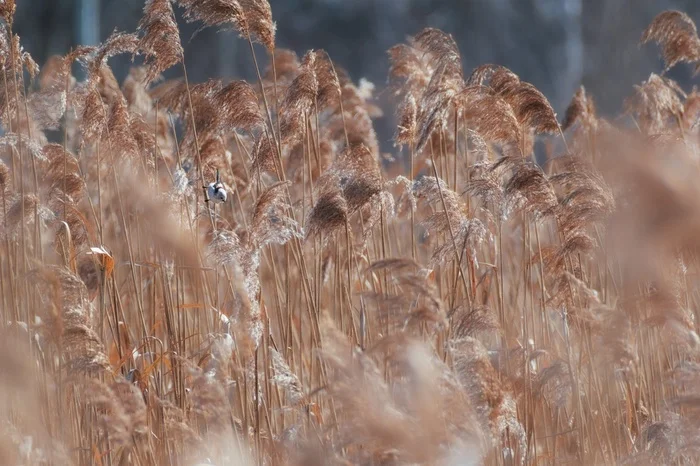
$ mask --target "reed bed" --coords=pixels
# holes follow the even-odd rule
[[[38,67],[13,31],[14,0],[0,1],[0,124],[0,433],[0,463],[10,465],[411,465],[696,464],[700,459],[700,257],[700,93],[684,90],[665,74],[673,66],[700,66],[700,40],[691,17],[676,11],[661,12],[642,35],[641,44],[658,43],[665,67],[632,89],[618,118],[597,115],[593,98],[582,86],[560,120],[542,93],[505,67],[487,64],[466,73],[456,43],[448,33],[428,28],[389,50],[388,90],[396,108],[395,151],[383,154],[372,124],[383,112],[374,101],[372,83],[355,81],[321,49],[300,56],[277,46],[272,12],[266,0],[176,0],[147,0],[137,32],[116,32],[99,46],[79,47]],[[234,29],[249,46],[258,80],[189,82],[175,14],[204,27]],[[108,65],[112,56],[133,56],[135,67],[119,84]],[[163,81],[160,74],[174,66],[183,78]]]

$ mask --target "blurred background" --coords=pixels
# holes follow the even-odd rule
[[[700,0],[270,0],[278,31],[277,47],[293,49],[300,55],[310,48],[325,48],[335,62],[346,69],[355,81],[363,77],[376,84],[380,100],[387,99],[381,92],[386,82],[388,63],[386,50],[429,25],[453,34],[460,48],[466,73],[482,63],[497,63],[508,67],[544,92],[561,116],[573,92],[581,83],[592,93],[602,114],[615,114],[635,84],[662,70],[658,48],[652,45],[639,48],[638,42],[643,30],[656,14],[666,9],[683,10],[700,23]],[[64,54],[77,44],[94,44],[106,38],[113,30],[134,31],[141,16],[144,0],[18,0],[15,29],[20,35],[24,46],[40,64],[53,54]],[[254,79],[254,74],[247,43],[238,39],[233,32],[217,32],[209,28],[195,34],[200,25],[184,24],[176,7],[186,54],[186,63],[192,80],[199,81],[212,77]],[[388,116],[376,122],[382,145],[386,148],[393,131],[393,119]],[[680,65],[670,74],[688,90],[693,85],[692,68]],[[127,56],[110,61],[117,77],[124,78],[131,63]]]

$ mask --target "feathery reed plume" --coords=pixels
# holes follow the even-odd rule
[[[413,95],[407,94],[397,111],[398,122],[397,129],[394,139],[394,143],[396,146],[411,145],[414,143],[416,137],[417,125],[417,106],[416,101]]]
[[[635,442],[638,452],[630,456],[623,464],[640,464],[640,462],[650,464],[658,463],[668,464],[684,457],[682,451],[688,451],[684,446],[695,435],[691,432],[695,429],[687,424],[677,415],[667,416],[664,420],[651,423],[645,427]]]
[[[458,195],[448,187],[444,180],[430,176],[421,176],[414,181],[412,187],[413,195],[417,198],[424,199],[431,204],[436,204],[441,202],[440,192],[442,191],[442,200],[444,198],[445,208],[451,212],[459,213],[461,205]]]
[[[73,101],[75,105],[80,111],[81,120],[80,127],[82,137],[81,148],[101,137],[107,126],[109,117],[107,109],[118,100],[123,98],[117,82],[111,70],[107,64],[107,60],[114,56],[125,53],[135,54],[138,49],[139,38],[134,34],[128,34],[115,31],[100,47],[78,49],[68,56],[66,65],[77,59],[82,61],[86,67],[88,75],[86,82],[74,91]]]
[[[146,165],[151,168],[155,168],[156,160],[161,154],[159,147],[160,142],[154,132],[154,128],[145,121],[143,116],[137,113],[130,113],[130,132],[138,148],[138,152],[145,161]]]
[[[190,87],[190,95],[188,96],[185,87],[179,85],[170,90],[164,97],[168,105],[187,116],[185,120],[187,130],[184,139],[185,146],[193,153],[196,133],[200,143],[200,154],[204,165],[206,156],[202,151],[207,143],[237,129],[251,132],[261,127],[264,121],[258,105],[257,97],[251,86],[246,81],[234,81],[224,86],[219,80],[210,80],[204,83],[198,84]],[[188,105],[189,96],[191,96],[192,102],[192,111]],[[194,118],[189,118],[190,110],[194,113]],[[189,123],[194,120],[194,127]]]
[[[91,58],[88,63],[88,71],[94,74],[99,73],[103,66],[109,58],[118,55],[127,53],[134,54],[138,51],[139,41],[137,34],[114,31],[97,49]]]
[[[525,432],[517,417],[516,407],[511,388],[506,381],[501,379],[489,360],[487,351],[479,340],[471,337],[467,337],[450,341],[450,352],[454,361],[454,370],[470,397],[475,410],[486,431],[490,431],[494,442],[501,441],[508,445],[508,436],[513,436],[516,443],[511,445],[509,449],[518,447],[521,458],[525,456],[527,449],[527,440]],[[507,453],[515,458],[515,452],[511,450]]]
[[[272,365],[274,372],[272,382],[279,386],[285,391],[289,405],[294,406],[298,405],[304,402],[306,398],[305,390],[301,382],[297,376],[290,368],[281,354],[270,346],[269,350],[272,355]]]
[[[479,219],[475,218],[469,219],[461,218],[459,223],[453,231],[454,235],[454,242],[450,237],[441,245],[435,248],[430,263],[434,265],[449,262],[455,260],[457,256],[461,254],[460,250],[465,250],[469,256],[472,263],[478,266],[479,262],[477,256],[477,248],[488,236],[488,231],[483,223]],[[439,230],[442,225],[435,223],[433,217],[422,223],[428,228],[434,227]]]
[[[108,120],[108,116],[106,108],[97,90],[95,81],[85,86],[81,86],[75,91],[74,100],[79,104],[78,108],[80,111],[80,122],[81,144],[86,145],[101,137]]]
[[[448,117],[449,117],[453,98],[459,90],[451,87],[443,86],[431,79],[431,83],[421,99],[419,106],[420,109],[417,116],[417,124],[418,130],[415,150],[419,152],[426,146],[435,131],[446,126]],[[435,74],[433,79],[437,81]]]
[[[80,175],[80,168],[77,158],[58,144],[49,144],[42,149],[48,161],[45,172],[45,180],[49,185],[51,194],[60,192],[66,196],[61,202],[78,202],[81,198],[86,184]]]
[[[97,72],[97,76],[96,87],[99,94],[105,104],[109,106],[113,103],[115,99],[122,98],[122,96],[119,84],[111,68],[106,63],[101,66]]]
[[[524,130],[530,129],[538,133],[556,133],[559,129],[555,113],[546,97],[530,83],[524,82],[513,72],[503,66],[487,64],[475,69],[468,80],[469,86],[482,85],[488,81],[488,86],[512,107],[513,111]]]
[[[435,68],[435,74],[441,74],[443,80],[455,80],[460,84],[463,77],[461,58],[457,45],[452,36],[438,29],[430,28],[426,28],[414,37],[415,46],[424,53],[428,54],[432,57],[432,61]]]
[[[221,137],[215,136],[205,140],[206,141],[202,143],[199,151],[205,179],[211,179],[216,180],[216,170],[224,168],[226,165],[226,148],[224,142]],[[213,186],[210,198],[216,197],[217,192]]]
[[[266,132],[261,132],[257,138],[253,149],[251,170],[256,177],[258,173],[266,172],[276,173],[276,165],[275,158],[276,154],[273,140],[271,140],[271,136]]]
[[[22,49],[18,35],[10,35],[10,28],[6,26],[0,29],[0,63],[3,76],[0,82],[0,114],[7,127],[7,121],[13,118],[22,120],[23,118],[18,111],[22,102],[21,97],[24,93],[24,69],[32,80],[39,72],[39,68],[32,58],[30,54]],[[16,125],[15,130],[21,130]]]
[[[275,47],[275,41],[276,25],[273,20],[270,5],[268,0],[239,0],[242,9],[248,26],[251,38],[265,47],[269,53],[274,53]]]
[[[257,96],[250,84],[244,81],[233,81],[215,92],[211,96],[212,102],[218,109],[217,116],[220,122],[216,125],[217,131],[230,131],[235,128],[247,131],[251,131],[260,128],[264,125],[264,120],[258,103]]]
[[[574,269],[576,275],[566,271],[567,255],[585,256],[596,247],[593,239],[583,233],[579,233],[575,236],[570,236],[562,247],[558,248],[546,249],[542,251],[542,259],[545,269],[553,278],[550,285],[551,290],[548,305],[554,307],[566,309],[568,322],[586,329],[590,328],[595,318],[592,313],[592,309],[601,305],[600,298],[598,292],[588,287],[584,281],[579,278],[581,274],[578,269]]]
[[[451,326],[452,338],[461,339],[468,337],[474,337],[483,332],[487,332],[496,330],[500,327],[496,317],[488,307],[483,306],[476,306],[470,309],[463,306],[453,309],[448,313],[448,317],[452,322]]]
[[[375,277],[381,271],[390,271],[394,275],[393,282],[398,288],[398,293],[380,294],[371,292],[365,293],[366,297],[375,300],[380,310],[380,319],[393,326],[397,332],[415,331],[423,325],[438,329],[445,328],[447,321],[447,315],[442,301],[436,288],[426,277],[428,271],[420,267],[418,263],[410,259],[397,258],[377,261],[371,264],[365,271]]]
[[[505,157],[498,162],[483,161],[474,164],[470,171],[470,180],[466,188],[465,192],[473,196],[481,198],[483,202],[491,205],[491,209],[499,214],[499,218],[506,219],[510,214],[510,206],[506,201],[505,184],[503,180],[506,169],[514,163],[514,160],[519,160],[519,157]]]
[[[348,204],[339,185],[339,181],[336,177],[334,183],[332,177],[319,188],[316,201],[313,207],[309,212],[305,223],[306,239],[313,237],[323,232],[326,237],[330,236],[334,231],[341,227],[345,226],[349,214],[348,209]]]
[[[419,269],[421,268],[420,264],[412,259],[406,258],[389,258],[387,259],[383,259],[373,262],[366,270],[366,272],[375,272],[381,270],[399,271],[401,270],[410,268]]]
[[[36,160],[43,162],[47,160],[40,142],[23,134],[7,133],[4,136],[0,137],[0,150],[7,149],[14,151],[24,151]]]
[[[209,247],[208,255],[220,264],[224,265],[230,263],[242,264],[246,253],[239,237],[234,231],[219,229],[214,232]]]
[[[459,114],[467,123],[470,129],[478,134],[487,141],[503,144],[513,144],[520,145],[522,136],[519,121],[509,104],[499,96],[490,94],[485,87],[478,85],[467,87],[456,96],[455,101]]]
[[[383,190],[380,168],[375,158],[367,147],[361,144],[347,149],[336,161],[329,170],[332,174],[328,182],[338,181],[347,205],[348,213],[351,214],[358,210],[366,204]],[[318,182],[324,183],[325,179]]]
[[[316,101],[320,111],[340,101],[342,94],[340,82],[338,75],[331,59],[327,52],[323,50],[317,50],[314,70],[318,85]]]
[[[474,155],[475,163],[481,163],[492,157],[492,148],[484,137],[479,133],[475,131],[467,129],[467,139],[470,145],[470,154]]]
[[[226,394],[220,382],[198,367],[192,367],[188,370],[192,373],[192,386],[191,390],[192,408],[194,412],[203,421],[211,425],[213,429],[218,430],[224,429],[229,420],[221,418],[220,412],[228,407],[228,402],[226,398]]]
[[[403,324],[404,328],[414,326],[418,328],[421,323],[433,324],[438,329],[444,328],[446,324],[446,314],[443,303],[439,296],[437,289],[423,276],[416,274],[404,274],[397,277],[396,281],[398,286],[406,291],[410,295],[422,303],[413,308],[404,319]]]
[[[410,93],[414,98],[420,96],[424,88],[429,84],[432,73],[433,67],[428,61],[428,57],[420,51],[412,44],[399,44],[389,49],[388,53],[390,61],[389,80],[391,86],[397,95]]]
[[[15,0],[3,0],[0,4],[0,16],[7,24],[12,25],[16,8],[16,4]]]
[[[472,86],[478,86],[485,85],[486,82],[493,81],[494,85],[490,86],[495,90],[496,88],[503,89],[508,84],[515,87],[519,82],[519,77],[507,68],[499,65],[491,64],[483,64],[474,69],[467,80],[467,85]]]
[[[145,64],[148,70],[144,78],[144,83],[150,83],[159,76],[167,69],[182,61],[184,53],[180,40],[179,32],[170,0],[148,0],[144,7],[144,14],[138,25],[138,31],[143,34],[139,41],[139,48],[145,55]]]
[[[90,229],[90,224],[88,220],[78,209],[76,204],[69,199],[65,201],[58,195],[54,195],[52,200],[49,202],[54,212],[65,212],[64,220],[56,226],[61,229],[64,221],[67,226],[70,234],[71,246],[78,252],[83,251],[88,244],[89,239],[94,238]]]
[[[634,328],[629,315],[622,310],[603,307],[598,307],[596,316],[600,322],[600,337],[602,344],[610,350],[601,356],[606,362],[613,365],[616,370],[629,371],[634,370],[637,362],[637,353],[634,348]]]
[[[180,82],[173,86],[163,97],[164,103],[175,111],[184,116],[190,116],[189,112],[193,113],[194,122],[196,129],[205,130],[209,129],[209,125],[216,119],[217,113],[216,109],[213,104],[212,95],[221,90],[222,86],[222,82],[217,79],[210,79],[205,82],[190,86],[189,96],[185,82]],[[190,124],[190,118],[183,118],[186,124]],[[188,100],[191,96],[192,104],[191,109]]]
[[[244,81],[234,81],[226,85],[217,80],[211,80],[190,87],[190,93],[188,97],[185,87],[180,84],[176,85],[167,91],[164,96],[164,104],[184,115],[189,115],[191,110],[194,114],[193,118],[186,118],[187,131],[184,139],[187,146],[193,150],[195,140],[194,135],[196,131],[201,144],[212,138],[217,138],[235,129],[239,129],[251,132],[263,126],[263,119],[255,93],[250,85]],[[190,95],[192,100],[192,111],[187,102]],[[194,127],[189,123],[194,120]]]
[[[214,27],[233,27],[242,37],[262,44],[271,54],[275,47],[275,24],[272,20],[271,10],[267,0],[176,0],[179,5],[185,9],[184,17],[188,22],[201,21],[205,26]]]
[[[111,386],[97,380],[88,378],[84,378],[74,381],[78,393],[85,399],[86,405],[94,408],[96,412],[101,413],[98,417],[98,424],[114,441],[116,446],[126,446],[133,445],[139,435],[145,433],[146,417],[146,408],[142,395],[138,393],[138,389],[128,382],[123,380]]]
[[[250,242],[258,250],[269,244],[284,244],[294,237],[303,238],[303,232],[296,221],[288,217],[286,210],[288,206],[285,200],[286,191],[291,182],[278,182],[265,189],[258,198],[254,207],[253,218],[250,228]]]
[[[249,249],[244,246],[236,233],[232,231],[223,229],[216,229],[211,233],[212,239],[208,247],[208,256],[221,266],[231,265],[235,276],[243,286],[243,290],[233,290],[241,304],[236,316],[236,320],[241,322],[242,332],[236,336],[240,342],[238,347],[245,350],[247,346],[251,342],[253,347],[259,346],[264,330],[261,311],[259,304],[260,280],[258,275],[259,259],[259,252]],[[244,351],[244,358],[248,356]]]
[[[699,126],[700,128],[700,94],[695,86],[691,93],[687,95],[684,103],[683,118],[683,129],[686,131],[696,131]]]
[[[64,115],[67,107],[66,93],[62,91],[57,92],[51,91],[32,93],[29,97],[27,102],[29,117],[39,129],[46,130],[55,130],[59,128],[61,119]]]
[[[426,145],[435,130],[446,125],[454,97],[464,88],[464,82],[460,55],[455,42],[450,35],[436,29],[427,28],[415,37],[416,47],[424,53],[429,54],[434,69],[427,87],[421,97],[417,119],[418,135],[416,143],[416,150],[421,151]]]
[[[466,250],[473,262],[477,265],[476,248],[486,237],[489,232],[478,218],[470,218],[466,209],[456,193],[448,188],[446,183],[441,179],[428,176],[423,176],[414,181],[412,190],[415,197],[419,199],[425,199],[427,203],[440,205],[443,209],[432,214],[421,222],[425,228],[427,235],[433,235],[446,234],[446,240],[444,244],[434,249],[431,262],[434,265],[455,259],[460,260],[462,252]]]
[[[0,159],[0,195],[4,195],[5,191],[9,187],[10,173],[9,167]]]
[[[137,385],[126,379],[122,378],[118,378],[112,383],[110,387],[115,397],[129,422],[128,430],[131,435],[131,441],[138,439],[142,439],[147,430],[147,407],[145,403],[144,397]]]
[[[695,23],[688,15],[679,11],[669,10],[658,14],[644,32],[641,38],[641,45],[652,41],[656,42],[662,48],[662,56],[665,62],[665,72],[680,62],[694,63],[700,61],[700,41]]]
[[[564,232],[566,238],[560,246],[543,247],[541,251],[537,253],[533,259],[533,263],[537,261],[542,261],[546,272],[550,275],[555,277],[557,287],[556,292],[550,297],[550,303],[563,303],[572,304],[574,298],[570,284],[571,275],[565,275],[567,259],[569,255],[586,255],[596,248],[596,241],[581,229],[588,225],[584,222],[580,222]]]
[[[258,258],[241,248],[238,254],[244,259],[240,268],[234,261],[232,270],[235,281],[232,290],[234,301],[230,320],[224,322],[235,339],[235,346],[244,360],[248,362],[252,352],[260,342],[264,329],[262,320],[263,316],[259,303],[259,279],[256,268],[260,265],[252,262]],[[231,355],[231,350],[223,357],[225,362]],[[240,324],[228,327],[231,320]],[[225,232],[228,236],[232,236],[232,232]]]
[[[680,291],[657,289],[651,292],[648,299],[648,303],[650,310],[650,316],[642,322],[643,324],[651,327],[659,328],[661,332],[660,336],[665,340],[672,344],[687,347],[693,349],[698,346],[699,340],[694,328],[693,319],[688,310],[685,309],[680,297]],[[672,283],[664,286],[672,287]]]
[[[184,117],[184,113],[188,106],[186,98],[187,89],[184,79],[172,79],[164,82],[152,88],[149,92],[149,97],[153,100],[157,100],[162,108],[166,108],[180,117]],[[191,87],[196,89],[196,85]]]
[[[185,9],[184,16],[188,22],[201,21],[205,26],[214,27],[224,26],[228,24],[232,26],[243,36],[247,36],[249,32],[242,7],[238,0],[177,0],[178,4]]]
[[[26,51],[21,47],[19,45],[19,36],[15,36],[15,40],[17,43],[16,48],[18,48],[20,53],[18,55],[19,59],[29,75],[30,80],[34,80],[40,71],[40,67],[34,60],[30,53]]]
[[[74,85],[75,80],[70,74],[69,64],[66,59],[53,55],[42,69],[39,78],[40,90],[30,94],[27,100],[27,106],[30,118],[42,129],[57,129],[64,114],[67,109],[68,90]]]
[[[597,119],[595,105],[592,97],[588,96],[584,87],[581,85],[574,95],[566,111],[565,118],[562,124],[562,130],[565,131],[573,126],[576,122],[580,122],[583,127],[589,129],[595,129]]]
[[[364,441],[373,444],[388,442],[393,446],[400,445],[410,436],[404,413],[397,409],[391,399],[389,390],[377,366],[371,358],[350,346],[345,337],[327,316],[321,322],[321,333],[324,350],[322,356],[324,361],[328,366],[332,383],[329,386],[329,390],[342,405],[342,410],[367,413],[361,417],[356,417],[354,423],[344,428],[349,430],[346,440],[356,442]]]
[[[272,54],[274,50],[276,26],[272,19],[271,9],[268,0],[176,0],[179,5],[185,9],[184,17],[189,22],[200,21],[207,27],[233,27],[241,37],[261,44]]]
[[[559,197],[559,207],[556,213],[561,227],[565,235],[576,235],[592,223],[606,219],[615,209],[616,201],[610,188],[600,174],[595,171],[591,167],[587,167],[578,160],[574,159],[569,162],[569,169],[565,169],[549,178],[553,186],[561,188],[562,192]]]
[[[374,156],[379,156],[379,143],[373,126],[372,119],[382,116],[382,112],[375,106],[371,102],[374,86],[371,82],[361,79],[358,87],[345,78],[341,78],[342,93],[341,97],[343,113],[338,108],[328,124],[331,142],[337,146],[340,151],[362,144],[366,146]]]
[[[22,220],[30,221],[33,217],[33,211],[39,203],[39,199],[34,194],[27,194],[23,197],[18,199],[9,207],[5,216],[5,235],[13,233],[19,228],[24,228],[24,225],[21,225]]]
[[[529,162],[523,161],[515,167],[514,173],[505,186],[505,194],[509,203],[514,207],[524,201],[524,206],[527,211],[543,215],[552,214],[558,204],[556,195],[552,186],[540,168]]]
[[[11,27],[4,27],[0,29],[0,61],[4,66],[4,71],[10,75],[16,77],[20,84],[24,82],[23,70],[26,69],[32,81],[39,73],[40,68],[29,53],[24,50],[21,45],[19,36],[15,34],[11,35]]]
[[[682,99],[686,95],[676,83],[669,79],[652,73],[649,78],[640,85],[634,85],[635,94],[624,101],[626,113],[636,115],[639,123],[643,130],[650,135],[657,134],[667,127],[667,120],[672,119],[679,122],[683,111]]]
[[[554,133],[560,129],[554,112],[550,104],[544,95],[532,85],[528,83],[521,83],[517,90],[513,93],[502,93],[503,98],[512,106],[519,122],[524,126],[532,129],[537,133]]]
[[[148,88],[150,85],[146,80],[149,69],[143,66],[138,67],[132,67],[129,72],[122,85],[121,91],[129,106],[129,110],[144,116],[148,115],[153,106],[153,100],[149,94]]]
[[[108,141],[112,148],[117,149],[119,154],[127,158],[136,158],[139,154],[139,148],[132,132],[131,116],[128,110],[125,99],[115,99],[110,111],[109,118],[107,122],[107,130],[106,134]]]
[[[316,73],[317,65],[316,67],[317,55],[315,51],[311,50],[304,55],[299,73],[289,86],[286,92],[280,108],[281,127],[282,135],[284,141],[292,141],[299,137],[304,128],[305,121],[316,102],[319,91],[319,83]]]
[[[341,426],[338,441],[349,450],[347,457],[359,463],[376,459],[392,464],[438,462],[447,462],[453,457],[463,461],[477,461],[481,454],[481,433],[474,426],[473,413],[459,383],[449,369],[424,345],[401,338],[386,339],[376,348],[375,353],[386,353],[385,361],[400,373],[396,387],[388,388],[376,363],[368,354],[352,349],[342,333],[325,317],[321,326],[324,349],[322,356],[329,368],[330,381],[328,391],[336,401],[340,413],[364,413]],[[453,406],[454,410],[443,410],[441,406]]]
[[[273,63],[270,63],[266,69],[264,75],[265,80],[269,82],[273,81],[276,74],[278,85],[285,86],[292,82],[294,78],[298,75],[301,64],[297,55],[294,51],[286,49],[276,48],[274,54],[275,59],[274,62],[275,69],[272,68]]]
[[[55,314],[51,311],[42,317],[45,321],[47,330],[54,329],[59,329],[61,333],[48,335],[58,343],[69,374],[98,374],[107,369],[108,363],[102,343],[99,337],[92,327],[92,307],[89,300],[89,294],[83,281],[69,269],[62,267],[46,266],[32,272],[38,290],[42,291],[48,302],[48,308],[56,310]]]
[[[389,78],[389,86],[402,103],[397,115],[401,121],[396,141],[397,145],[407,144],[410,140],[416,143],[416,149],[421,150],[436,128],[445,124],[451,98],[463,85],[461,59],[456,43],[451,36],[437,29],[425,28],[417,36],[408,39],[408,43],[394,46],[388,52],[390,61]]]
[[[535,350],[531,342],[528,348],[523,347],[519,344],[513,347],[490,352],[490,360],[493,367],[499,374],[501,378],[506,380],[508,385],[512,387],[513,394],[518,397],[528,390],[528,387],[536,384],[537,371],[536,364],[540,358],[547,356],[547,350]]]
[[[54,55],[49,57],[44,65],[42,66],[38,82],[40,89],[59,88],[65,90],[67,77],[69,79],[68,86],[71,87],[75,84],[75,78],[71,76],[66,76],[70,73],[69,66],[70,62],[74,59],[69,55],[68,57],[63,57],[58,55]]]

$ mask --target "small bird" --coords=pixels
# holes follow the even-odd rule
[[[212,201],[214,202],[225,203],[227,199],[227,192],[224,185],[220,180],[219,172],[217,169],[216,176],[216,181],[211,183],[205,187],[207,196],[206,197],[206,202]]]

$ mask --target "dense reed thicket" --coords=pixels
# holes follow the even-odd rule
[[[383,113],[372,101],[373,84],[354,81],[321,49],[300,56],[275,46],[275,25],[267,0],[177,0],[148,0],[136,33],[115,33],[99,47],[79,47],[39,68],[13,32],[14,0],[0,1],[0,118],[4,132],[0,138],[0,463],[11,465],[162,465],[635,464],[694,464],[700,460],[700,275],[700,93],[687,93],[661,72],[632,89],[623,113],[613,120],[597,116],[593,98],[581,87],[560,123],[543,93],[504,67],[487,64],[465,74],[457,45],[447,33],[429,28],[389,50],[389,86],[397,109],[396,153],[381,154],[372,121]],[[258,81],[189,83],[175,12],[204,27],[233,28],[250,45]],[[640,41],[659,43],[667,70],[681,62],[700,68],[700,40],[692,19],[670,10],[657,16]],[[109,70],[110,57],[131,54],[138,65],[120,85]],[[183,79],[163,82],[158,76],[170,67],[181,67]],[[83,81],[72,77],[77,66],[83,69]]]

